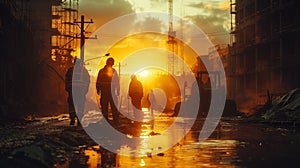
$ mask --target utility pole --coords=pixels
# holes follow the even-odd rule
[[[82,14],[81,19],[80,21],[76,21],[76,20],[75,18],[74,23],[80,23],[80,31],[81,29],[80,34],[80,58],[84,63],[84,46],[86,37],[85,36],[85,24],[89,24],[93,23],[93,22],[92,18],[90,21],[85,21],[84,18],[84,14],[83,16]],[[95,37],[92,37],[92,39],[97,39],[96,35]]]
[[[119,61],[118,68],[119,72],[119,76],[121,76],[121,63]]]
[[[121,62],[119,62],[118,65],[118,71],[120,79],[121,77],[121,68],[125,66],[127,66],[127,62],[126,64],[121,64]]]

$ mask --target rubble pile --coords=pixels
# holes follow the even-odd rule
[[[280,97],[279,97],[272,102],[272,104],[271,108],[266,111],[266,112],[262,117],[267,120],[279,120],[296,121],[300,121],[300,88],[299,88],[292,90],[286,94]]]
[[[266,121],[275,121],[296,122],[300,122],[300,88],[297,88],[290,91],[282,96],[280,96],[270,102],[268,102],[261,108],[258,111],[258,112],[252,117],[257,118],[257,117]]]
[[[0,154],[0,165],[7,167],[55,167],[59,165],[70,165],[70,159],[78,158],[78,162],[77,165],[85,165],[88,158],[84,157],[84,151],[86,147],[95,145],[95,142],[89,138],[89,137],[81,127],[73,127],[67,126],[68,121],[64,122],[57,118],[45,120],[36,120],[16,125],[7,125],[0,128],[1,133],[0,144],[1,151]]]

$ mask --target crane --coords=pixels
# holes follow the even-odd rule
[[[168,72],[173,75],[175,74],[175,71],[177,63],[177,59],[175,55],[176,52],[177,54],[177,42],[175,38],[176,38],[176,31],[173,30],[173,0],[168,0],[169,8],[169,26],[168,37],[168,41],[167,41],[169,49],[171,50],[171,54],[168,54]]]

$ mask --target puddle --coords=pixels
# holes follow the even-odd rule
[[[179,136],[175,134],[182,132],[183,127],[180,119],[179,126],[174,128],[173,132],[164,136],[155,144],[148,142],[151,138],[162,134],[163,132],[176,119],[172,118],[162,117],[154,120],[148,115],[140,128],[139,135],[141,139],[134,150],[124,143],[120,148],[119,154],[115,154],[103,149],[99,146],[94,146],[84,149],[84,155],[88,158],[86,164],[89,168],[104,167],[119,167],[123,168],[132,167],[192,167],[256,167],[261,166],[265,167],[272,166],[283,166],[291,165],[298,162],[298,158],[300,149],[300,134],[296,131],[291,131],[281,128],[274,128],[261,124],[242,123],[235,121],[221,121],[218,126],[210,137],[204,141],[199,141],[198,137],[201,130],[192,130],[180,141],[171,148],[165,151],[159,149],[171,142],[174,137]],[[131,138],[134,135],[126,135]]]
[[[87,164],[89,168],[98,168],[101,164],[101,154],[99,152],[100,146],[92,146],[94,147],[84,150],[85,157],[86,155],[88,158]],[[98,148],[98,153],[97,151]]]

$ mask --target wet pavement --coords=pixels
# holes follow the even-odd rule
[[[163,131],[167,128],[175,121],[175,117],[168,117],[168,115],[162,114],[153,121],[146,115],[144,123],[138,126],[126,122],[118,128],[121,132],[127,133],[128,137],[140,136],[141,140],[136,144],[135,148],[131,148],[125,143],[120,146],[119,154],[115,154],[106,150],[93,141],[85,132],[82,128],[68,126],[69,120],[67,115],[63,115],[55,117],[43,118],[20,123],[11,124],[0,127],[1,135],[0,142],[1,156],[0,161],[1,167],[87,167],[91,168],[100,167],[193,167],[300,167],[300,127],[294,123],[267,123],[238,118],[222,118],[217,127],[210,137],[203,141],[199,141],[199,135],[204,119],[198,119],[192,130],[188,131],[186,136],[178,142],[171,148],[165,151],[159,150],[172,141],[173,138],[183,132],[182,127],[177,127],[168,134],[163,134]],[[102,118],[95,113],[91,113],[86,116],[86,122],[83,122],[83,126],[87,127],[92,123],[96,123]],[[149,139],[158,135],[164,135],[158,142],[149,148]],[[188,122],[189,120],[184,118],[178,121]]]

